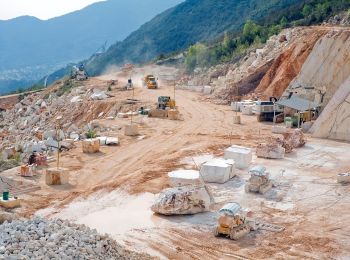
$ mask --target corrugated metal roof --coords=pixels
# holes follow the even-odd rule
[[[234,215],[238,213],[241,209],[241,207],[238,203],[232,202],[234,203],[229,203],[225,205],[224,206],[224,207],[219,210],[219,213],[230,215]]]
[[[287,107],[295,109],[299,111],[306,111],[311,109],[316,108],[320,106],[318,103],[308,100],[295,96],[290,97],[292,98],[287,99],[283,99],[279,100],[276,104]]]

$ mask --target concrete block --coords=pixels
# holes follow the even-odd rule
[[[337,182],[340,183],[346,184],[350,183],[350,173],[341,173],[337,175]]]
[[[239,102],[231,102],[231,108],[234,110],[232,111],[240,112],[240,107]]]
[[[224,158],[227,159],[233,159],[237,168],[242,169],[243,169],[247,168],[250,164],[252,160],[252,150],[249,148],[244,147],[240,146],[233,145],[225,150],[224,154]]]
[[[125,126],[125,135],[128,136],[135,136],[139,135],[138,126],[134,124],[130,125]]]
[[[241,119],[240,115],[234,115],[233,118],[233,123],[236,124],[241,124]]]
[[[69,173],[67,169],[61,168],[51,168],[46,170],[45,179],[47,185],[61,185],[68,184],[69,182]]]
[[[224,183],[228,181],[230,179],[235,176],[235,165],[234,161],[230,159],[226,160],[226,159],[217,158],[209,161],[203,164],[200,171],[202,177],[205,182],[214,183]]]
[[[83,153],[95,153],[99,152],[100,148],[100,140],[98,139],[87,139],[82,141],[82,147]]]
[[[21,203],[21,199],[10,197],[9,200],[3,200],[2,196],[0,199],[0,206],[5,208],[8,209],[14,209],[12,208],[20,207]]]
[[[175,170],[177,171],[169,172],[168,174],[170,185],[175,187],[178,186],[184,186],[188,185],[197,186],[201,187],[204,186],[204,182],[200,175],[199,171],[191,170]]]

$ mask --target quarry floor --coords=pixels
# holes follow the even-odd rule
[[[271,174],[276,187],[265,195],[250,194],[244,193],[244,183],[248,178],[247,170],[237,171],[237,176],[225,184],[207,184],[216,201],[210,212],[189,216],[166,217],[153,214],[150,210],[155,194],[167,187],[167,172],[181,168],[194,168],[207,158],[223,155],[223,149],[233,144],[242,145],[253,148],[260,142],[271,135],[271,123],[258,123],[255,116],[242,116],[242,125],[233,125],[232,118],[234,112],[227,106],[213,104],[202,94],[178,90],[176,94],[176,101],[182,116],[182,120],[176,121],[138,116],[133,118],[134,123],[140,126],[140,137],[126,137],[123,133],[123,126],[130,124],[130,119],[98,120],[102,126],[117,126],[122,129],[106,134],[112,136],[119,136],[121,146],[113,147],[102,147],[100,153],[92,155],[82,154],[80,142],[74,149],[62,154],[61,165],[70,170],[70,184],[58,187],[48,187],[44,182],[43,169],[38,176],[28,180],[40,185],[42,189],[23,196],[23,205],[18,211],[19,215],[28,216],[35,214],[48,217],[58,217],[70,219],[97,229],[100,233],[107,233],[131,249],[146,252],[161,258],[180,259],[350,259],[350,221],[349,216],[350,186],[344,186],[336,183],[336,174],[350,170],[350,144],[327,140],[309,138],[306,146],[295,151],[282,160],[267,160],[254,157],[253,164],[263,164]],[[286,230],[278,234],[264,231],[253,232],[239,241],[234,241],[224,238],[215,238],[212,233],[217,217],[216,211],[226,202],[239,202],[242,207],[253,212],[253,216],[264,221],[284,226]],[[159,90],[135,89],[135,98],[152,105],[160,95],[173,96],[173,87],[161,85]],[[115,93],[114,99],[125,99],[132,92]],[[16,176],[18,169],[13,169],[0,174]]]

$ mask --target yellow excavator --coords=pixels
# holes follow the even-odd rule
[[[158,87],[158,83],[156,79],[153,75],[148,75],[144,77],[144,86],[145,86],[149,89],[157,89]]]

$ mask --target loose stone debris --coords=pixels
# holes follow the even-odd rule
[[[58,219],[54,220],[48,220],[37,217],[31,219],[26,219],[14,220],[10,222],[5,221],[0,227],[0,258],[11,259],[44,259],[48,258],[53,259],[133,259],[152,259],[149,255],[128,251],[108,236],[99,234],[95,231],[86,226],[73,224],[67,221]]]

